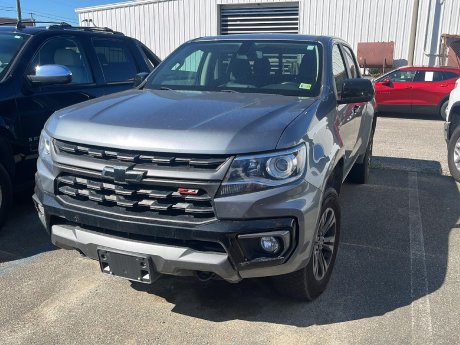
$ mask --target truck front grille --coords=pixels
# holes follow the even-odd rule
[[[192,156],[183,154],[174,154],[174,155],[162,153],[142,152],[138,152],[126,150],[110,149],[86,145],[75,144],[59,140],[55,140],[54,144],[58,154],[86,157],[102,161],[108,164],[115,164],[118,162],[128,162],[136,164],[140,164],[149,166],[153,168],[158,167],[177,169],[188,169],[211,170],[216,170],[226,162],[229,158],[228,156],[214,155],[196,155]]]
[[[122,215],[144,217],[166,221],[189,222],[196,223],[214,219],[215,215],[211,197],[203,188],[183,188],[179,185],[175,186],[138,183],[120,184],[93,177],[79,176],[68,173],[62,173],[56,180],[56,187],[57,195],[65,202],[80,207],[91,208],[95,210],[121,214]]]

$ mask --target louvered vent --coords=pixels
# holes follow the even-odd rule
[[[236,34],[261,33],[298,33],[299,23],[299,4],[297,2],[273,6],[268,5],[250,6],[221,6],[221,35]]]

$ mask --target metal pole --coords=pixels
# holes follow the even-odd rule
[[[410,34],[409,46],[408,65],[413,65],[414,61],[415,48],[418,19],[419,5],[420,0],[414,0],[413,6],[412,17],[411,27]]]
[[[17,14],[18,22],[21,22],[22,21],[22,17],[21,8],[20,0],[16,0]]]

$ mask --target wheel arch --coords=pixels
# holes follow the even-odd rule
[[[459,101],[453,104],[449,115],[449,121],[451,124],[449,128],[449,140],[452,135],[453,131],[459,126],[460,126],[460,101]]]

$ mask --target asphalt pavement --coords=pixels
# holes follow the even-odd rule
[[[372,169],[370,183],[366,185],[345,184],[341,197],[343,221],[340,246],[335,268],[327,291],[313,303],[300,303],[278,295],[266,279],[251,279],[235,285],[220,281],[199,282],[195,278],[163,277],[151,286],[132,284],[128,281],[101,274],[97,262],[81,257],[77,252],[58,249],[51,245],[35,214],[31,201],[25,197],[18,202],[6,226],[0,234],[0,344],[318,344],[460,344],[460,330],[457,323],[460,318],[460,187],[452,178],[430,170],[428,174],[415,163],[413,169],[400,168],[396,165]],[[391,140],[382,128],[386,127],[389,133],[396,133],[401,125],[411,120],[389,118],[379,122],[374,152],[388,165],[388,158],[436,161],[445,153],[445,144],[426,159],[422,155],[406,158],[403,153],[397,154],[396,147],[405,147],[396,136]],[[388,154],[384,150],[383,138],[389,142]],[[429,129],[420,125],[420,135]]]

